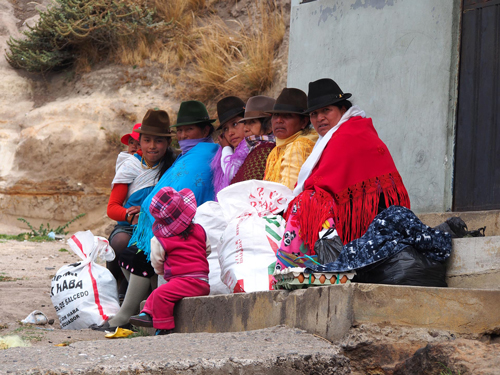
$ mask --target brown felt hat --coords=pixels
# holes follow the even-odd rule
[[[247,120],[263,118],[269,117],[271,116],[269,112],[272,111],[276,101],[275,99],[265,96],[260,95],[249,98],[246,104],[244,118],[238,122],[243,122]]]
[[[229,120],[237,116],[243,116],[245,109],[245,103],[239,98],[234,96],[230,96],[222,99],[217,103],[217,111],[219,122],[219,127]]]
[[[281,113],[290,113],[304,115],[304,112],[307,108],[307,97],[306,93],[299,89],[293,88],[284,88],[281,93],[276,100],[273,109],[266,112],[270,114]]]
[[[163,110],[157,110],[149,109],[143,119],[140,127],[134,131],[141,134],[170,137],[174,135],[170,131],[170,121],[169,116],[167,112]]]

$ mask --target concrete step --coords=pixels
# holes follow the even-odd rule
[[[447,330],[457,333],[479,335],[500,330],[500,290],[489,290],[396,286],[352,283],[348,285],[337,285],[325,287],[314,287],[292,291],[273,291],[187,298],[177,304],[175,310],[176,332],[235,332],[261,329],[281,325],[302,329],[310,333],[324,337],[333,342],[343,337],[352,326],[363,323],[381,323],[386,322],[393,325]]]
[[[486,237],[455,239],[453,241],[453,248],[452,253],[447,262],[447,282],[449,287],[464,288],[487,289],[500,289],[500,236],[494,236],[492,237]]]
[[[500,210],[490,210],[488,211],[455,212],[435,213],[422,213],[417,215],[423,223],[432,227],[439,225],[451,217],[460,216],[467,225],[469,230],[475,230],[480,228],[486,226],[485,236],[500,236]]]

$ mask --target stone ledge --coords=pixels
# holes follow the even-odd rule
[[[280,325],[302,329],[310,333],[321,336],[333,342],[344,336],[353,324],[387,322],[391,324],[448,330],[456,333],[477,334],[500,327],[500,291],[447,288],[433,288],[364,284],[325,286],[292,291],[275,291],[187,298],[178,303],[175,309],[176,332],[233,332],[260,329]]]

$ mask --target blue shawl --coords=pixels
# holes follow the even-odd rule
[[[214,192],[210,162],[216,153],[219,146],[217,144],[203,142],[198,144],[186,153],[178,157],[172,166],[166,171],[153,190],[142,203],[139,217],[139,221],[128,246],[135,245],[146,254],[148,260],[150,260],[150,241],[153,236],[152,228],[154,219],[149,210],[152,199],[162,187],[169,186],[178,191],[182,189],[187,188],[193,191],[198,206],[206,202],[214,199]]]

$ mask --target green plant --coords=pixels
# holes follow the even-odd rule
[[[57,251],[61,252],[68,252],[68,250],[64,248],[62,248]]]
[[[6,54],[7,61],[15,68],[20,68],[28,71],[41,73],[52,70],[60,69],[79,61],[83,65],[104,59],[115,52],[116,46],[126,44],[133,45],[138,38],[145,36],[152,40],[155,33],[164,31],[167,24],[156,17],[156,9],[148,7],[148,0],[54,0],[53,5],[48,7],[45,11],[40,11],[40,19],[35,26],[24,32],[24,39],[18,39],[10,38],[8,42],[9,50]]]
[[[131,335],[126,337],[129,338],[139,337],[146,336],[151,336],[151,333],[146,329],[147,328],[134,326],[133,329],[134,333]]]
[[[52,228],[48,222],[45,227],[43,222],[38,229],[34,228],[26,219],[22,218],[18,218],[18,220],[23,222],[32,230],[28,234],[32,237],[46,237],[50,232],[54,232],[55,234],[64,235],[68,234],[69,232],[64,230],[67,228],[74,222],[87,214],[83,213],[78,215],[74,218],[63,225],[56,228]]]
[[[439,375],[460,375],[460,371],[459,371],[455,373],[448,367],[442,363],[438,363],[445,369],[439,373],[441,374]]]

